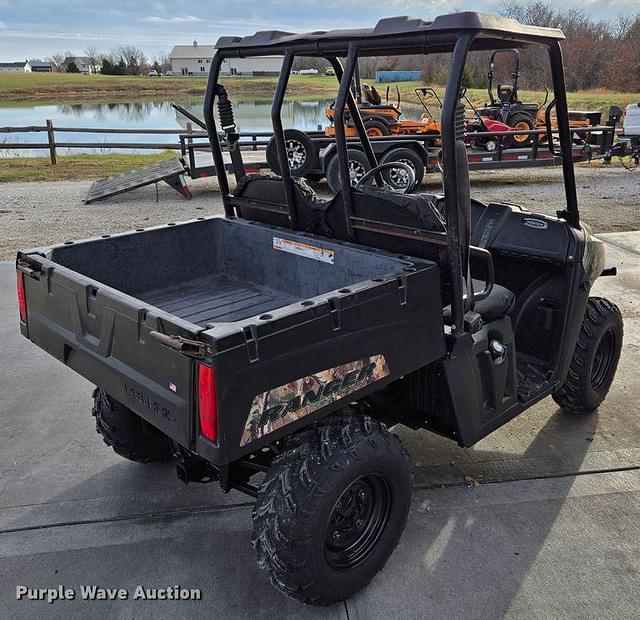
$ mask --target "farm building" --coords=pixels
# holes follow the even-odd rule
[[[187,76],[207,75],[216,49],[211,45],[199,45],[195,40],[192,45],[175,45],[170,54],[171,68],[173,75],[183,75]],[[224,75],[273,75],[279,73],[282,60],[279,56],[271,57],[247,58],[236,58],[225,60],[220,71]]]
[[[16,73],[21,73],[25,71],[25,65],[28,64],[24,61],[20,62],[0,62],[0,72],[5,73],[9,72]]]
[[[24,67],[24,71],[28,73],[31,72],[36,72],[40,73],[45,72],[53,72],[53,67],[52,63],[32,61],[28,61]]]
[[[87,57],[82,57],[80,56],[76,57],[70,56],[65,58],[64,62],[62,64],[62,70],[67,71],[69,66],[72,62],[76,65],[80,73],[86,74],[90,74],[96,72],[100,68],[92,66],[91,60]]]

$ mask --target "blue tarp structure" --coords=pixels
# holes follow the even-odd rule
[[[421,79],[422,71],[400,71],[390,70],[388,71],[376,71],[376,77],[375,81],[378,83],[387,82],[412,81]]]

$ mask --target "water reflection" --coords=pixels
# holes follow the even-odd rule
[[[116,120],[127,125],[134,125],[139,126],[156,112],[166,113],[169,118],[171,108],[167,102],[125,102],[123,103],[89,103],[67,104],[56,106],[58,113],[63,116],[79,119],[95,121]]]
[[[20,107],[0,107],[0,126],[15,126],[44,125],[46,119],[51,119],[56,127],[179,129],[186,129],[189,120],[172,108],[169,101],[145,101],[140,102],[90,103],[75,103],[52,105],[40,105]],[[316,100],[289,99],[284,102],[282,114],[284,128],[293,127],[306,131],[316,130],[327,125],[325,109],[332,101],[324,98]],[[234,100],[234,113],[239,130],[246,133],[271,131],[271,99],[239,98]],[[57,135],[58,142],[92,142],[96,143],[119,142],[135,143],[140,142],[158,144],[177,143],[177,137],[162,135],[121,134],[117,135],[85,133],[81,134],[61,133]],[[29,142],[34,143],[43,141],[43,133],[6,134],[4,141],[10,143]],[[176,101],[197,117],[202,118],[202,97]],[[411,109],[404,109],[404,118],[414,118],[418,113]],[[21,156],[41,154],[34,151],[21,151]],[[0,156],[15,155],[16,152],[0,151]],[[101,149],[84,149],[84,152],[101,151]],[[72,152],[83,152],[73,148]],[[130,148],[125,152],[133,152]]]
[[[44,125],[46,119],[51,119],[56,127],[176,129],[186,129],[189,120],[170,106],[170,101],[146,101],[142,102],[78,103],[0,108],[0,126],[15,126]],[[283,123],[285,127],[294,127],[308,131],[324,127],[327,122],[324,111],[331,101],[322,99],[309,101],[287,100],[283,107]],[[270,113],[271,101],[266,99],[240,99],[234,100],[234,110],[237,124],[241,132],[266,132],[271,130]],[[105,143],[116,142],[177,143],[177,137],[162,135],[121,134],[117,135],[85,133],[81,134],[63,133],[57,135],[57,140],[64,143],[83,142]],[[43,142],[43,134],[39,133],[8,134],[5,141],[9,143],[30,142]],[[202,118],[202,97],[176,101],[197,117]],[[68,149],[72,152],[94,152],[102,149]],[[21,155],[41,155],[45,153],[21,151]],[[14,155],[18,152],[0,151],[0,156]],[[134,152],[129,148],[125,152]]]

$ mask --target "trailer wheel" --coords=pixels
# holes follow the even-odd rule
[[[315,147],[313,142],[307,134],[299,130],[293,129],[288,129],[284,131],[285,144],[290,171],[292,176],[297,177],[304,177],[312,170],[316,167],[316,162]],[[267,164],[271,170],[277,174],[281,174],[276,145],[274,137],[272,137],[267,144],[266,155]]]
[[[623,324],[620,312],[616,305],[604,298],[592,297],[588,301],[572,360],[564,383],[553,396],[556,403],[571,413],[585,413],[595,410],[605,398],[609,390],[616,371],[623,340]]]
[[[119,455],[129,460],[141,463],[169,461],[172,455],[172,443],[168,437],[123,405],[111,397],[98,387],[93,393],[94,403],[92,414],[96,419],[96,430],[103,438],[105,444],[109,446]]]
[[[425,173],[425,167],[423,162],[419,155],[413,150],[406,148],[396,148],[388,151],[383,155],[380,161],[381,164],[386,163],[398,162],[403,163],[409,166],[414,170],[415,178],[414,187],[421,184]],[[401,190],[407,187],[408,175],[401,168],[386,170],[383,174],[385,182],[395,189]]]
[[[370,168],[369,162],[365,154],[361,151],[357,149],[348,149],[347,152],[349,168],[350,182],[353,187],[358,181]],[[326,177],[328,185],[332,192],[337,193],[341,190],[340,182],[339,164],[337,155],[333,155],[326,167]]]
[[[515,130],[529,131],[535,129],[535,120],[528,114],[524,112],[516,112],[508,118],[507,124]],[[505,139],[505,143],[507,147],[523,147],[531,143],[533,137],[529,134],[507,136]]]
[[[252,542],[258,554],[258,565],[270,573],[272,584],[286,595],[303,603],[324,606],[344,600],[365,586],[384,565],[396,546],[406,523],[411,497],[411,477],[408,457],[398,437],[388,432],[383,424],[365,416],[344,416],[294,435],[289,441],[285,450],[274,462],[259,492],[253,515],[254,528]]]

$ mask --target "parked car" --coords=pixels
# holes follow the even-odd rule
[[[303,69],[298,72],[299,75],[316,75],[319,73],[317,69],[311,68],[307,69]]]
[[[148,76],[149,77],[158,77],[160,76],[159,72],[153,69],[149,71]]]
[[[169,70],[164,73],[164,76],[173,76],[173,72]]]

